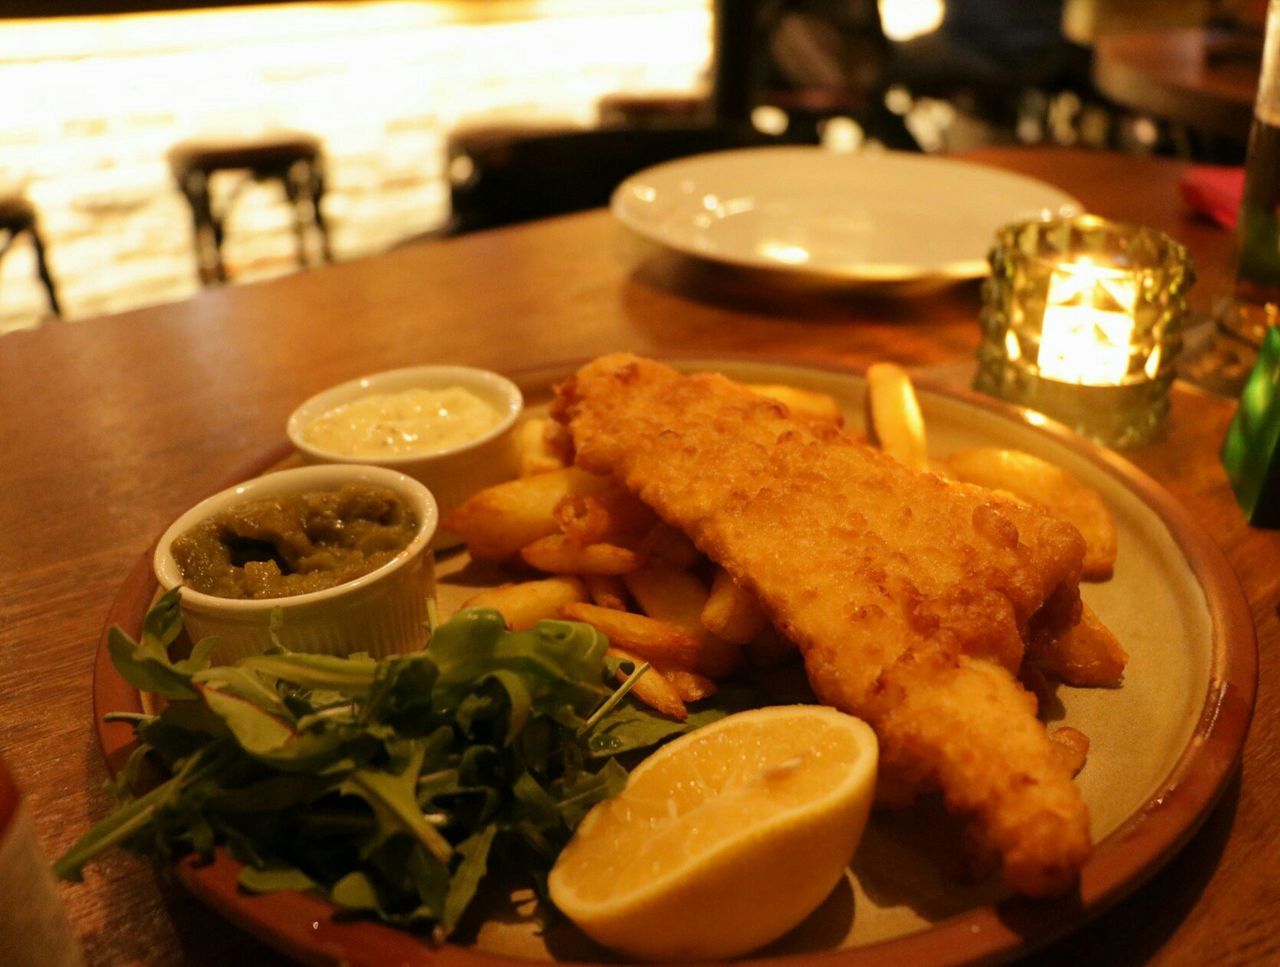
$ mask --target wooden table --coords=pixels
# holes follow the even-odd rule
[[[0,750],[26,791],[45,851],[57,855],[108,808],[104,768],[90,728],[90,667],[103,617],[127,571],[171,518],[224,482],[239,464],[281,441],[286,414],[312,392],[354,375],[410,363],[461,362],[504,370],[623,348],[645,353],[759,353],[862,365],[881,358],[966,372],[977,341],[975,284],[908,301],[874,300],[836,292],[762,289],[736,274],[696,265],[636,244],[602,211],[394,251],[257,285],[209,291],[187,302],[6,336],[0,343],[0,692]],[[1280,941],[1272,919],[1280,904],[1280,829],[1274,809],[1280,790],[1280,618],[1280,535],[1245,526],[1215,455],[1234,407],[1226,401],[1181,388],[1175,394],[1168,440],[1132,452],[1131,458],[1165,485],[1213,534],[1242,578],[1257,624],[1263,656],[1259,704],[1242,771],[1197,836],[1154,880],[1102,920],[1052,949],[1049,962],[1200,964],[1210,953],[1220,965],[1276,962]],[[268,964],[280,959],[193,901],[146,863],[118,854],[90,868],[85,884],[62,892],[92,964]],[[1200,262],[1195,302],[1204,307],[1223,282],[1228,234],[1185,215],[1177,197],[1178,163],[1052,149],[980,151],[975,158],[1054,181],[1100,213],[1165,228],[1190,246]]]
[[[1202,29],[1171,29],[1146,32],[1121,33],[1099,37],[1094,44],[1093,79],[1099,90],[1123,106],[1208,134],[1245,143],[1250,129],[1260,66],[1261,38]]]

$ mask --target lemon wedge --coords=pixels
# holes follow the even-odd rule
[[[824,706],[771,706],[736,714],[681,737],[660,749],[633,771],[623,792],[590,810],[549,875],[552,901],[592,939],[617,951],[644,960],[732,958],[783,935],[819,906],[841,879],[861,837],[874,792],[878,752],[876,736],[865,722]]]

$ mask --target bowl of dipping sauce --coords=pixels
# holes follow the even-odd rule
[[[193,642],[212,636],[220,639],[212,660],[225,664],[270,647],[273,612],[280,611],[279,642],[291,650],[336,655],[364,652],[374,657],[417,651],[425,645],[429,603],[435,595],[434,559],[429,546],[438,525],[438,510],[431,492],[416,479],[384,468],[358,465],[328,465],[290,469],[260,476],[205,499],[180,516],[162,535],[154,552],[153,568],[165,591],[181,586],[180,605],[186,629]]]
[[[402,368],[351,380],[314,395],[295,410],[287,422],[287,436],[308,463],[371,464],[399,471],[424,483],[436,498],[441,518],[480,489],[517,477],[518,457],[513,433],[523,407],[522,393],[514,383],[494,372],[468,367],[443,365]],[[455,535],[439,530],[431,546],[438,549],[461,543]]]

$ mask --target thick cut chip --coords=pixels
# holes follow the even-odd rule
[[[577,467],[567,467],[502,483],[479,491],[449,514],[442,522],[442,527],[459,535],[466,541],[470,555],[475,559],[502,560],[511,557],[536,540],[556,533],[561,529],[554,512],[561,501],[570,496],[598,496],[615,492],[619,485],[609,478],[589,473]]]
[[[534,627],[540,620],[560,618],[562,606],[570,603],[586,601],[587,589],[583,581],[576,577],[554,577],[549,579],[508,584],[479,592],[463,603],[463,607],[481,607],[494,608],[502,614],[511,630],[519,631]]]
[[[867,369],[866,428],[869,441],[906,466],[918,470],[929,470],[925,424],[912,382],[904,369],[892,363],[875,363]]]
[[[1039,663],[1068,685],[1080,687],[1114,686],[1119,684],[1128,660],[1127,654],[1117,638],[1102,622],[1093,610],[1086,605],[1083,609],[1080,622],[1059,636],[1046,640],[1033,642],[1028,650],[1027,658]]]
[[[1111,576],[1117,554],[1117,530],[1114,520],[1097,492],[1083,484],[1061,467],[1026,452],[996,448],[983,447],[960,450],[949,455],[946,461],[946,470],[958,480],[1007,492],[1042,507],[1072,523],[1085,539],[1086,551],[1082,567],[1082,579],[1105,580]]]

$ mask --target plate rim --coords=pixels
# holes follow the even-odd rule
[[[674,241],[651,222],[638,217],[626,201],[626,196],[637,182],[658,172],[662,173],[720,158],[790,154],[802,157],[844,158],[854,164],[875,162],[886,158],[940,167],[977,169],[1005,180],[1039,188],[1060,196],[1057,212],[1071,206],[1079,214],[1088,211],[1082,201],[1062,188],[1040,178],[972,160],[902,151],[888,151],[872,153],[839,152],[817,146],[799,145],[769,145],[704,152],[655,164],[633,174],[620,183],[610,196],[609,211],[627,228],[649,241],[687,256],[739,268],[838,280],[848,284],[872,286],[899,286],[927,282],[956,282],[980,278],[988,274],[987,258],[955,260],[913,271],[907,267],[897,269],[887,264],[832,266],[794,265],[764,258],[698,250],[692,246]]]
[[[1224,552],[1188,511],[1160,484],[1128,460],[1035,413],[958,387],[912,375],[919,392],[969,404],[1047,435],[1117,479],[1156,513],[1201,587],[1212,624],[1209,678],[1194,731],[1154,795],[1095,845],[1075,895],[1048,901],[1014,897],[959,913],[916,932],[859,947],[749,959],[754,967],[885,967],[905,962],[947,967],[1005,959],[1032,952],[1083,926],[1139,887],[1163,867],[1198,830],[1217,803],[1240,760],[1254,709],[1258,670],[1257,635],[1247,597]],[[412,957],[443,967],[508,967],[536,962],[449,944],[433,947],[420,936],[373,921],[324,919],[335,909],[323,898],[290,890],[260,895],[241,894],[235,878],[240,866],[220,847],[209,864],[189,855],[177,864],[178,879],[203,903],[270,946],[308,965],[375,964]],[[95,653],[92,686],[93,728],[111,776],[121,769],[135,741],[129,723],[103,721],[107,711],[142,711],[140,694],[114,671],[107,647],[110,628],[118,623],[135,632],[158,587],[150,568],[151,547],[133,565],[107,612]],[[689,368],[755,364],[814,370],[865,380],[865,368],[838,362],[772,354],[718,353],[713,356],[661,355],[654,357]],[[513,369],[506,374],[523,387],[573,372],[586,358]],[[293,452],[286,438],[239,466],[231,484],[266,471]],[[554,961],[578,967],[622,961]]]

